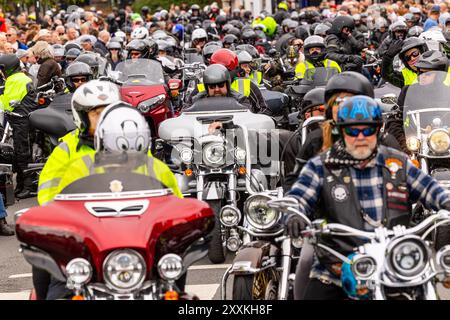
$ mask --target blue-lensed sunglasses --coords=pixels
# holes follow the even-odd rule
[[[358,137],[361,132],[362,132],[363,136],[368,137],[374,135],[377,131],[377,127],[369,127],[362,129],[355,128],[351,127],[344,127],[344,130],[345,134],[351,137]]]

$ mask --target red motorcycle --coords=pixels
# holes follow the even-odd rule
[[[65,283],[67,288],[73,292],[72,299],[83,300],[123,299],[136,300],[172,300],[197,299],[183,292],[183,277],[191,264],[207,255],[208,237],[214,226],[214,213],[206,203],[193,199],[180,199],[176,197],[158,181],[150,177],[129,171],[91,175],[76,181],[68,186],[56,197],[54,202],[44,207],[36,207],[16,213],[16,232],[21,250],[27,262],[50,273],[54,278]]]
[[[152,136],[156,136],[161,122],[169,118],[173,117],[173,109],[171,105],[171,94],[179,89],[182,81],[174,79],[169,80],[168,87],[165,83],[164,75],[161,63],[157,61],[146,59],[136,59],[134,60],[125,60],[117,65],[114,72],[117,72],[118,81],[122,83],[121,89],[121,95],[123,100],[138,108],[146,118],[152,131]]]

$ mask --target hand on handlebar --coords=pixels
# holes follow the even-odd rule
[[[287,221],[286,224],[287,228],[287,232],[290,237],[297,238],[301,235],[301,231],[305,230],[307,226],[306,222],[303,218],[298,215],[293,214],[295,215],[290,216]]]

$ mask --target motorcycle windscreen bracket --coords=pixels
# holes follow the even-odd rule
[[[225,189],[223,185],[219,182],[215,181],[213,181],[208,183],[205,187],[203,194],[203,199],[201,200],[216,200],[225,198]]]

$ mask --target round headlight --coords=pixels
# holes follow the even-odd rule
[[[419,139],[416,137],[412,136],[407,138],[406,143],[408,150],[412,151],[413,152],[417,152],[420,148],[421,143]]]
[[[228,205],[226,206],[225,206],[221,209],[219,217],[220,217],[220,221],[224,226],[228,227],[232,227],[238,225],[238,224],[241,219],[241,214],[239,210],[232,206]]]
[[[443,129],[435,129],[437,130],[432,131],[428,139],[428,144],[432,152],[440,154],[448,152],[450,148],[450,137],[447,131]]]
[[[107,256],[103,265],[103,270],[105,282],[108,287],[119,292],[129,292],[139,287],[144,281],[146,273],[146,265],[142,256],[134,250],[130,249],[126,249],[124,250],[118,250],[114,251]]]
[[[226,151],[225,146],[221,143],[210,143],[205,146],[203,151],[204,161],[205,164],[210,166],[217,167],[223,165],[225,162]]]
[[[351,268],[353,273],[354,274],[356,279],[361,280],[368,280],[375,273],[376,269],[376,262],[374,258],[370,256],[362,255],[358,256],[358,255],[353,258],[353,259]]]
[[[85,284],[89,282],[92,276],[93,271],[91,266],[89,262],[82,258],[77,258],[72,260],[66,265],[66,269],[67,277],[75,284],[81,285]]]
[[[183,267],[182,258],[175,254],[165,254],[159,261],[157,267],[158,267],[158,271],[161,277],[166,280],[172,280],[174,281],[180,278],[183,272]]]
[[[416,277],[422,273],[426,267],[429,260],[429,252],[423,240],[416,236],[407,236],[393,241],[386,251],[389,253],[389,263],[395,276],[398,276],[405,279],[411,279]]]
[[[436,255],[436,259],[439,265],[448,273],[450,272],[450,245],[446,245],[439,250]]]
[[[146,104],[139,104],[137,108],[138,108],[138,110],[142,113],[146,113],[150,110],[150,106]]]
[[[191,149],[185,148],[180,151],[180,156],[181,160],[185,163],[191,163],[193,158],[193,151]]]
[[[236,148],[235,151],[235,159],[239,162],[245,162],[246,156],[246,151],[240,148]]]
[[[268,201],[273,199],[271,197],[263,195],[253,195],[248,198],[245,203],[245,210],[248,221],[252,226],[258,229],[267,229],[272,227],[279,219],[280,213],[274,209],[270,208],[267,204]]]

